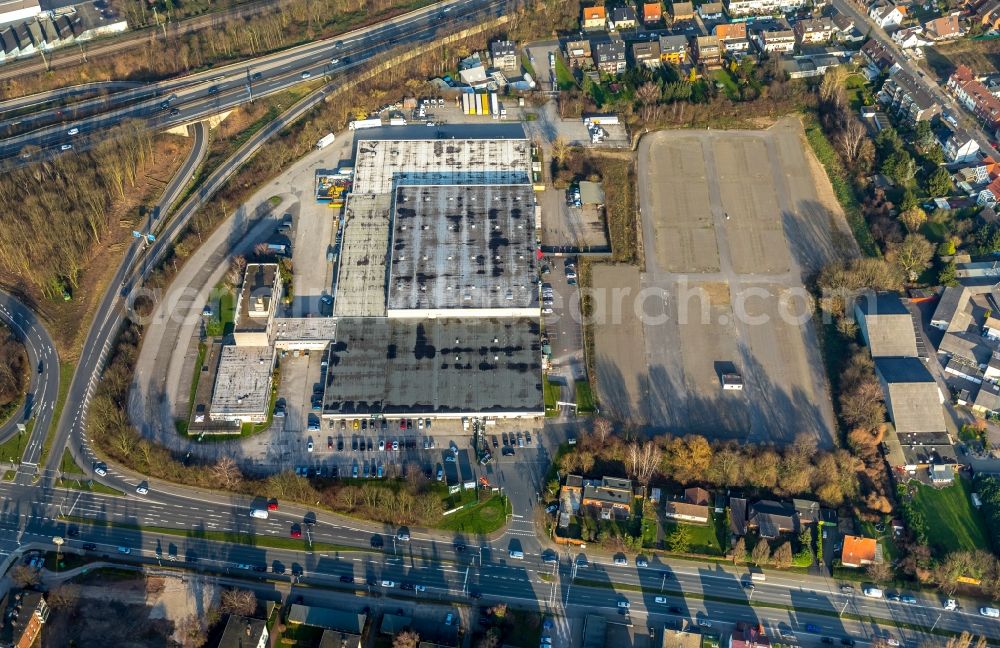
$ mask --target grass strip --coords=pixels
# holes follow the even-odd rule
[[[39,459],[38,466],[45,466],[55,436],[54,432],[58,427],[62,412],[68,396],[68,392],[75,372],[76,367],[73,363],[63,362],[60,365],[59,387],[58,394],[51,421],[49,430],[45,430],[45,437],[43,443],[43,448]]]
[[[105,485],[99,482],[83,479],[70,479],[62,478],[57,480],[57,486],[59,487],[82,491],[98,493],[115,496],[123,496],[124,492]]]
[[[723,596],[683,591],[664,591],[663,595],[729,604],[742,605],[752,608],[762,607],[843,619],[848,619],[861,622],[912,630],[947,637],[958,636],[958,633],[939,628],[932,629],[924,625],[877,617],[850,613],[839,614],[831,610],[790,605],[763,601],[759,599],[755,601]],[[662,593],[657,589],[648,590],[639,585],[577,578],[573,581],[574,585],[585,587],[655,594],[659,595]]]
[[[145,533],[151,533],[243,545],[302,551],[367,551],[366,549],[352,546],[323,542],[308,543],[305,537],[298,539],[274,537],[226,531],[215,531],[199,529],[180,529],[165,527],[137,525],[96,520],[79,516],[60,516],[60,520],[98,527],[136,530]]]

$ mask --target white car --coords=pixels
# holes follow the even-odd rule
[[[622,599],[617,602],[617,607],[623,609],[629,609],[630,607],[630,603],[626,600]]]
[[[100,463],[95,466],[94,471],[97,475],[102,476],[107,476],[107,467],[105,463]]]
[[[416,592],[424,592],[426,591],[426,587],[424,585],[417,584],[414,588]]]
[[[992,607],[981,607],[979,611],[981,615],[987,617],[996,618],[1000,617],[1000,609]]]
[[[340,59],[336,58],[332,58],[331,60],[331,64],[333,65],[337,65],[340,61]]]
[[[303,72],[300,76],[301,79],[307,79],[311,77],[311,73],[307,71],[305,72]]]
[[[64,144],[60,146],[60,150],[63,151],[71,150],[73,148],[72,144]]]
[[[79,134],[79,129],[75,127],[66,132],[69,136],[73,136]]]
[[[135,492],[140,495],[145,495],[149,492],[147,487],[141,484],[136,487],[136,488]]]
[[[661,596],[657,596],[656,598],[655,596],[654,602],[658,604],[665,604],[668,602],[667,601],[666,597]]]
[[[312,440],[310,439],[307,444],[307,451],[311,453],[314,449],[314,445]]]
[[[395,582],[390,580],[385,580],[381,581],[381,586],[387,588],[394,588],[395,586]]]

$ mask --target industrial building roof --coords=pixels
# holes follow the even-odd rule
[[[887,408],[897,432],[901,435],[910,432],[937,432],[946,430],[940,390],[936,382],[921,360],[912,357],[908,358],[878,358],[875,362],[876,371],[882,381]]]
[[[857,307],[865,338],[873,357],[914,357],[918,355],[914,323],[909,312],[896,294],[881,293],[876,295],[868,295],[859,299]]]
[[[347,202],[345,216],[346,224],[342,241],[335,287],[334,314],[340,317],[373,316],[384,316],[386,307],[386,267],[388,248],[391,200],[389,195],[352,194]]]
[[[244,280],[238,298],[236,317],[234,328],[236,332],[266,331],[269,316],[274,312],[276,295],[275,288],[278,275],[278,264],[247,264]]]
[[[463,125],[459,128],[402,127],[369,129],[356,132],[353,194],[376,193],[390,193],[394,181],[403,184],[530,184],[531,146],[519,124],[488,126]]]
[[[308,317],[306,318],[275,318],[274,323],[274,333],[276,341],[281,342],[315,340],[332,340],[335,336],[337,318],[323,317]]]
[[[957,286],[945,287],[931,320],[931,324],[939,327],[948,332],[963,332],[968,328],[971,318],[967,310],[970,294],[968,288]]]
[[[435,309],[524,309],[538,306],[537,289],[531,280],[535,274],[534,237],[534,194],[530,185],[477,185],[473,186],[406,186],[397,188],[394,212],[388,307],[389,311]]]
[[[543,410],[540,376],[540,327],[538,321],[526,318],[429,319],[347,318],[338,322],[336,339],[331,348],[323,414],[329,416],[381,413],[402,413],[446,415],[476,412],[540,414]]]
[[[210,413],[216,418],[226,415],[252,414],[266,411],[269,403],[269,392],[274,353],[274,347],[243,347],[232,345],[222,347],[212,399]]]

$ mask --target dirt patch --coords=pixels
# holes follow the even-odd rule
[[[706,282],[700,285],[712,306],[729,306],[731,299],[730,289],[727,283]]]
[[[116,204],[113,213],[121,226],[109,232],[105,239],[94,244],[80,274],[78,286],[73,291],[73,300],[64,302],[57,302],[44,298],[39,290],[27,285],[18,277],[7,274],[0,275],[0,286],[16,295],[42,316],[57,347],[61,361],[75,361],[97,306],[117,268],[132,237],[131,232],[142,216],[141,208],[151,205],[159,198],[170,179],[186,158],[193,144],[190,138],[166,134],[155,137],[155,162],[138,181],[136,187],[128,192],[126,199]]]

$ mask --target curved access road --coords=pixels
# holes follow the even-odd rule
[[[42,449],[45,436],[51,423],[59,388],[59,360],[50,336],[33,311],[14,296],[0,291],[0,318],[24,344],[27,350],[31,377],[25,402],[15,415],[0,427],[0,442],[18,436],[18,423],[26,423],[34,416],[31,432],[17,447],[17,456],[1,456],[0,462],[16,464],[20,463],[30,472],[34,472]]]

